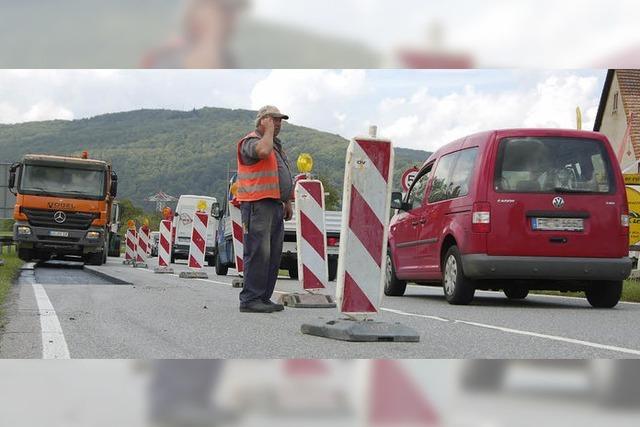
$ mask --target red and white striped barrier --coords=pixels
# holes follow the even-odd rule
[[[126,246],[125,251],[125,260],[122,262],[126,264],[131,264],[135,261],[137,250],[137,233],[135,229],[128,229],[126,233],[126,238],[125,242]]]
[[[170,268],[171,258],[171,245],[172,225],[172,221],[168,220],[162,220],[160,223],[158,250],[158,263],[159,267],[154,270],[155,273],[173,273],[173,269]]]
[[[230,203],[229,206],[231,222],[232,222],[232,235],[236,269],[240,275],[243,273],[243,232],[241,214],[241,210],[232,203]]]
[[[146,262],[150,239],[150,232],[148,226],[144,226],[139,229],[138,234],[138,243],[137,248],[136,259],[134,265],[136,267],[146,268],[147,266]]]
[[[196,211],[193,217],[192,226],[192,232],[188,260],[188,265],[191,271],[180,273],[179,277],[184,278],[208,278],[207,274],[202,269],[204,265],[205,259],[206,243],[209,214],[202,211]]]
[[[321,180],[301,180],[296,184],[295,191],[296,229],[298,273],[300,281],[304,290],[312,290],[323,289],[328,286],[328,272],[325,219],[325,205],[324,190]]]
[[[336,294],[339,309],[343,313],[353,315],[365,315],[377,313],[382,294],[387,245],[394,153],[391,141],[373,138],[359,137],[352,140],[347,150],[343,196],[343,210]]]

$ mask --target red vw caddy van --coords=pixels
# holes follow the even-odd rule
[[[628,211],[624,181],[616,158],[606,136],[594,132],[552,129],[507,129],[479,133],[455,141],[441,148],[425,162],[405,197],[400,193],[393,193],[391,206],[398,212],[391,220],[386,271],[385,295],[403,296],[408,281],[424,284],[442,284],[447,301],[452,304],[469,304],[476,289],[502,290],[509,299],[524,299],[532,289],[569,291],[584,291],[590,304],[595,307],[614,307],[620,299],[623,281],[629,276],[632,266],[628,253]]]

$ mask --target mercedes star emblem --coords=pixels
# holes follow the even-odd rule
[[[65,222],[66,220],[66,215],[65,213],[61,211],[56,211],[53,217],[53,218],[55,222],[60,224]]]

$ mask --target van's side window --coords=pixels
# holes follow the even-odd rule
[[[457,156],[458,156],[458,152],[442,156],[438,162],[434,175],[433,182],[428,200],[431,203],[448,199],[451,186],[450,176]]]
[[[427,167],[427,171],[419,177],[414,183],[411,188],[409,193],[408,200],[412,205],[414,210],[415,209],[422,206],[425,195],[427,185],[431,176],[432,168],[433,164]]]
[[[452,198],[461,197],[467,195],[469,191],[470,182],[474,169],[475,162],[479,148],[474,148],[466,149],[460,152],[451,177],[450,187],[448,191],[447,198]]]

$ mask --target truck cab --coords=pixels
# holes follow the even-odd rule
[[[117,192],[117,176],[108,162],[88,158],[85,152],[82,157],[69,157],[46,155],[25,155],[21,162],[13,164],[10,171],[9,186],[16,195],[16,204],[14,210],[15,223],[13,229],[14,239],[17,245],[19,258],[27,262],[35,260],[47,260],[55,256],[79,256],[87,264],[98,265],[106,262],[112,231],[112,225],[116,220],[112,213],[113,202]]]

